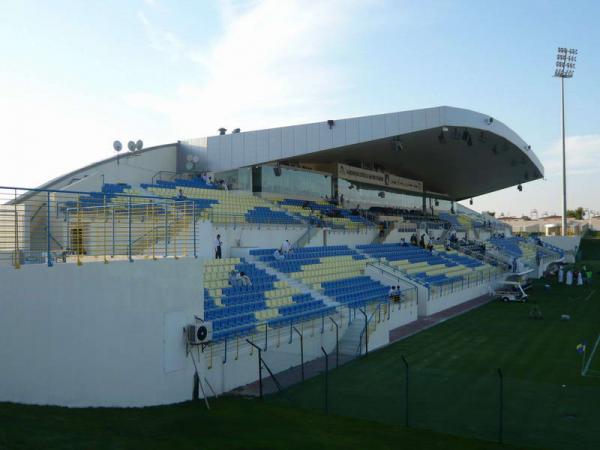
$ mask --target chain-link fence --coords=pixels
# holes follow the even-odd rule
[[[499,369],[472,373],[412,366],[402,355],[386,355],[385,359],[376,353],[352,361],[337,370],[330,354],[328,368],[324,358],[318,361],[318,376],[288,388],[275,395],[265,397],[266,401],[277,402],[322,413],[335,414],[434,431],[517,445],[567,450],[596,449],[600,440],[600,385],[564,385],[520,379],[506,374]]]

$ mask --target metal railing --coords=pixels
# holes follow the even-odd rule
[[[413,283],[420,285],[428,289],[428,296],[427,300],[433,300],[444,296],[453,294],[472,287],[491,282],[497,279],[502,275],[503,271],[495,267],[491,267],[478,270],[472,272],[461,276],[459,280],[451,280],[433,283],[434,284],[425,283],[411,278],[405,271],[393,266],[386,260],[380,260],[380,263],[388,267],[393,271],[399,274],[395,276],[403,275],[400,279],[406,282],[409,280]]]
[[[181,199],[117,192],[91,192],[68,190],[36,189],[0,186],[0,266],[11,266],[18,268],[25,264],[81,263],[89,261],[134,260],[140,258],[156,259],[161,258],[196,257],[212,245],[200,231],[198,222],[211,222],[216,225],[259,228],[265,227],[310,229],[310,225],[288,215],[275,214],[257,218],[248,216],[243,212],[230,212],[207,206],[206,199],[185,198]],[[358,223],[344,233],[362,233],[371,228]]]
[[[477,286],[490,283],[500,278],[503,272],[495,268],[485,268],[485,269],[472,272],[463,276],[458,280],[440,283],[436,283],[429,286],[429,296],[428,300],[432,300],[456,293]]]

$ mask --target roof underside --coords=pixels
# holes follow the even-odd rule
[[[396,139],[383,139],[302,155],[289,160],[304,163],[333,163],[358,164],[362,161],[369,161],[384,167],[386,172],[421,181],[425,190],[443,194],[454,200],[460,200],[473,197],[537,179],[543,176],[537,167],[522,150],[501,137],[485,131],[480,141],[480,131],[471,130],[471,145],[461,138],[463,129],[459,129],[461,135],[457,140],[451,137],[451,130],[445,133],[445,138],[440,142],[440,128],[403,135],[399,138],[402,149],[397,151]]]

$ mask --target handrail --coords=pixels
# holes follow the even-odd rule
[[[389,303],[389,299],[385,301],[379,301],[377,304],[370,317],[368,317],[366,321],[366,325],[361,331],[357,348],[356,355],[360,355],[361,350],[362,346],[362,340],[365,333],[366,331],[368,334],[368,328],[370,323],[376,312],[380,311],[381,305],[385,303]],[[368,352],[368,348],[367,347],[366,352]],[[361,312],[363,312],[362,309]]]
[[[155,184],[155,179],[157,176],[159,177],[164,173],[171,174],[176,176],[179,173],[171,171],[162,170],[160,171],[159,171],[153,175],[151,180],[152,184]],[[162,178],[159,178],[160,179],[162,180]]]
[[[43,208],[47,206],[47,203],[42,203],[32,215],[30,219],[30,222],[31,224],[37,215],[42,209]]]
[[[310,242],[310,241],[318,232],[318,228],[315,227],[311,225],[309,225],[305,233],[302,234],[296,241],[293,245],[294,248],[298,248],[303,247]]]
[[[416,284],[411,280],[407,278],[401,277],[397,274],[397,270],[386,264],[382,262],[378,263],[382,266],[378,266],[370,262],[369,261],[366,265],[371,267],[382,272],[394,277],[399,282],[404,282],[410,285],[416,292],[416,298],[418,304],[419,302],[419,293],[418,284]]]
[[[61,250],[64,250],[64,246],[50,233],[49,235],[52,240],[53,241],[54,241]]]

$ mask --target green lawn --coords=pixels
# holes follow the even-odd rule
[[[163,407],[118,409],[76,409],[0,404],[0,450],[39,449],[49,450],[60,449],[141,449],[145,450],[228,449],[300,449],[384,449],[439,450],[445,449],[470,450],[513,450],[518,447],[507,447],[475,440],[410,429],[357,419],[330,416],[283,406],[261,403],[257,400],[229,397],[213,402],[212,409],[207,411],[202,403],[188,403]]]
[[[596,277],[592,286],[558,286],[554,279],[536,282],[528,304],[494,302],[444,323],[331,372],[329,379],[329,407],[335,414],[366,418],[387,423],[404,423],[406,400],[403,355],[410,365],[409,386],[409,424],[415,427],[492,440],[497,439],[499,426],[499,377],[496,369],[501,368],[504,376],[504,440],[515,444],[561,449],[600,449],[600,377],[581,377],[582,361],[576,350],[577,343],[588,341],[588,356],[600,330],[600,278]],[[315,409],[323,409],[324,379],[319,377],[292,388],[284,396],[274,396],[270,401]],[[529,313],[532,302],[537,302],[544,316],[542,320],[529,319]],[[600,241],[582,243],[583,254],[596,258],[596,243]],[[600,348],[590,367],[600,367]],[[577,263],[596,267],[598,261],[588,260]],[[570,314],[570,321],[560,320],[563,314]]]

